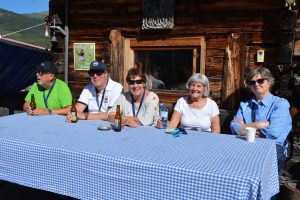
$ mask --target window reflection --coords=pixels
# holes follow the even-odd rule
[[[193,49],[169,49],[165,50],[135,50],[134,53],[136,61],[140,62],[141,66],[145,72],[148,78],[147,83],[147,87],[150,89],[181,90],[186,91],[185,84],[188,78],[192,75],[193,71]],[[199,62],[196,63],[199,65]]]

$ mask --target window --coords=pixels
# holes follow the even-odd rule
[[[176,99],[184,93],[186,93],[185,83],[190,76],[195,73],[205,73],[205,42],[204,37],[183,37],[179,38],[171,38],[163,40],[141,40],[126,38],[124,44],[124,71],[126,71],[138,62],[141,64],[150,81],[147,82],[147,86],[159,94],[166,94],[169,98],[171,93],[175,94],[174,99]]]
[[[146,74],[148,79],[147,84],[148,88],[153,89],[178,90],[186,90],[185,84],[188,78],[192,75],[193,71],[200,72],[200,61],[196,62],[196,70],[193,70],[193,49],[171,49],[143,50],[134,50],[134,56],[136,60],[140,62]],[[197,60],[200,60],[199,57],[200,52],[197,52]]]

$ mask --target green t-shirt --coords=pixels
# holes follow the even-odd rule
[[[68,86],[62,80],[56,79],[55,84],[47,100],[48,108],[49,109],[58,109],[66,107],[71,105],[72,103],[72,95]],[[46,89],[42,87],[38,84],[34,83],[25,98],[25,101],[30,103],[31,101],[31,94],[34,94],[37,108],[47,108],[44,101],[44,96],[47,97],[50,90],[51,89]]]

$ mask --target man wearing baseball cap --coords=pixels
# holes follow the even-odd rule
[[[37,82],[33,84],[30,90],[25,98],[25,102],[23,106],[24,111],[26,111],[28,115],[50,115],[52,114],[67,115],[71,107],[72,101],[72,95],[68,86],[61,80],[56,77],[58,70],[54,63],[50,61],[45,61],[36,67],[36,72]],[[31,98],[32,93],[34,95],[36,104],[36,109],[32,109],[30,106]]]
[[[81,94],[76,105],[77,111],[77,115],[78,119],[104,120],[108,119],[108,112],[122,92],[123,87],[121,84],[114,81],[109,77],[109,71],[107,67],[103,62],[99,61],[94,61],[90,64],[90,68],[88,72],[91,82],[87,85],[86,85]],[[66,119],[67,122],[70,122],[71,114],[69,114]],[[88,113],[83,113],[87,106],[88,108]]]

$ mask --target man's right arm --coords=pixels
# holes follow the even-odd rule
[[[25,102],[23,105],[23,109],[28,115],[32,115],[33,113],[32,108],[31,110],[30,103],[26,101]]]
[[[28,115],[32,115],[33,113],[31,107],[30,108],[31,94],[33,93],[33,89],[36,87],[36,83],[34,83],[29,91],[26,96],[24,100],[25,100],[24,104],[23,105],[23,109]]]

